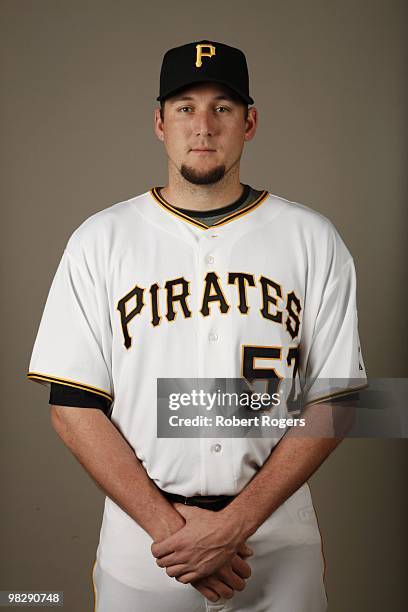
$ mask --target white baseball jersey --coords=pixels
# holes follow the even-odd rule
[[[112,401],[111,419],[131,445],[150,478],[163,490],[187,496],[197,495],[238,494],[268,458],[277,438],[160,438],[156,437],[156,378],[239,378],[256,365],[248,346],[277,377],[292,378],[295,370],[300,381],[309,381],[305,401],[311,402],[365,385],[366,375],[360,348],[357,321],[355,269],[351,255],[332,223],[320,214],[303,205],[263,192],[257,200],[209,228],[175,209],[161,198],[157,189],[116,204],[91,216],[74,231],[66,246],[47,299],[30,362],[28,378],[42,383],[59,382],[98,393]],[[98,555],[106,569],[130,585],[135,574],[131,567],[134,554],[132,530],[137,524],[107,497]],[[312,505],[307,483],[284,504],[293,510]],[[342,379],[342,386],[333,390],[322,388],[319,380]]]

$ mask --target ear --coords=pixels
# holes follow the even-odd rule
[[[163,122],[161,118],[160,112],[160,108],[156,108],[154,112],[154,127],[155,133],[157,137],[160,141],[164,141],[164,137]]]
[[[258,110],[254,107],[248,108],[248,116],[246,120],[245,133],[245,141],[251,141],[255,135],[257,127],[258,121]]]

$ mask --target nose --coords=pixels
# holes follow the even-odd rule
[[[211,113],[206,110],[201,111],[196,111],[194,119],[194,130],[197,136],[211,136],[214,134],[215,128],[214,118],[212,117]]]

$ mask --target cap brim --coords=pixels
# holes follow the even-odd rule
[[[254,104],[254,100],[249,96],[244,93],[230,83],[224,80],[213,78],[203,78],[197,77],[195,80],[191,80],[172,89],[163,93],[156,98],[157,101],[162,101],[174,94],[178,91],[196,83],[209,82],[214,82],[219,83],[226,86],[237,94],[248,104]]]

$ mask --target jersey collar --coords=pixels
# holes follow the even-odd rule
[[[156,202],[169,213],[191,224],[204,230],[208,230],[220,226],[224,225],[248,213],[258,207],[266,199],[269,194],[269,192],[265,190],[252,202],[245,207],[230,214],[220,220],[209,227],[200,221],[179,210],[166,201],[160,194],[157,187],[153,187],[150,191],[150,193]]]

